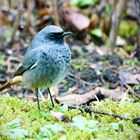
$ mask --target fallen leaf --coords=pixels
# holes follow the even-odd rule
[[[84,15],[80,13],[78,13],[75,11],[69,8],[63,8],[61,13],[62,17],[64,20],[65,21],[69,24],[75,27],[77,30],[81,31],[87,28],[88,28],[88,27],[90,23],[90,22],[89,18]]]
[[[83,104],[89,102],[91,100],[97,98],[95,97],[98,92],[99,92],[99,88],[95,88],[97,89],[93,90],[81,95],[77,94],[71,94],[64,96],[56,96],[55,98],[56,102],[63,104],[71,105],[74,106]]]
[[[110,89],[100,88],[100,94],[104,96],[106,98],[110,98],[114,100],[117,100],[122,98],[122,93],[120,88],[112,89],[113,90]]]
[[[91,19],[90,27],[95,28],[99,26],[100,18],[99,20],[99,15],[97,13],[93,13],[91,16],[90,21]]]
[[[119,75],[119,77],[121,85],[123,85],[123,86],[127,84],[139,84],[140,78],[140,74],[133,74],[129,72],[121,72]]]
[[[55,99],[56,102],[61,104],[65,104],[69,106],[75,106],[85,104],[89,102],[90,101],[97,100],[105,98],[110,98],[114,100],[118,100],[122,98],[123,96],[123,95],[120,88],[117,88],[112,90],[99,87],[96,88],[86,93],[81,95],[79,94],[71,94],[64,96],[56,96]]]
[[[52,15],[54,11],[53,12],[53,8],[41,8],[42,9],[38,9],[40,10],[38,11],[40,16],[42,17],[48,15]]]
[[[52,96],[57,95],[59,94],[59,90],[57,86],[55,86],[50,89],[51,90],[51,94]]]

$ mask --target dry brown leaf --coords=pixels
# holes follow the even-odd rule
[[[115,89],[111,90],[103,88],[98,87],[94,90],[93,90],[81,95],[77,94],[71,94],[64,96],[56,96],[55,98],[56,102],[63,104],[66,104],[71,106],[75,106],[84,104],[88,103],[88,102],[96,99],[96,100],[104,98],[110,98],[114,100],[117,100],[122,98],[122,93],[120,89],[120,88]]]
[[[88,27],[90,23],[90,22],[89,18],[84,15],[80,13],[78,13],[75,11],[69,8],[66,8],[62,9],[62,10],[61,14],[63,19],[69,24],[73,26],[78,30],[81,31],[87,28],[88,28]]]
[[[43,9],[39,9],[39,15],[42,17],[48,15],[52,15],[54,11],[53,8],[41,8]]]
[[[51,94],[52,96],[57,95],[59,94],[59,90],[57,86],[55,86],[50,89],[51,90]]]
[[[114,100],[117,100],[122,98],[122,93],[120,88],[112,89],[113,90],[110,89],[100,88],[100,94],[104,96],[106,98],[110,98]]]
[[[90,19],[91,19],[91,22],[90,27],[95,28],[98,26],[99,26],[99,21],[100,21],[99,17],[97,13],[93,13]]]
[[[74,106],[83,104],[89,102],[91,100],[97,98],[95,97],[97,93],[98,93],[100,88],[95,88],[97,89],[93,90],[81,95],[77,94],[71,94],[64,96],[56,96],[55,98],[56,102],[63,104],[71,105]]]
[[[119,74],[120,83],[123,85],[130,84],[139,84],[140,78],[140,74],[133,74],[129,72],[123,72]]]

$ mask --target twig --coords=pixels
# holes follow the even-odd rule
[[[58,4],[59,6],[58,1],[59,0],[53,0],[54,10],[54,20],[56,25],[59,26],[60,26],[59,18],[59,14],[57,13],[59,13],[59,9]]]
[[[87,112],[92,112],[105,115],[112,116],[113,117],[122,119],[127,120],[132,120],[130,118],[123,116],[119,114],[116,114],[111,112],[107,112],[103,110],[91,109],[93,108],[87,107],[83,107],[83,109]]]
[[[8,6],[9,8],[7,9],[11,9],[11,4],[12,4],[11,0],[7,0],[8,4]]]
[[[140,0],[135,0],[135,4],[137,16],[138,32],[137,35],[137,49],[136,47],[137,52],[137,56],[139,56],[140,46]]]
[[[27,19],[26,23],[27,21],[27,26],[26,24],[28,31],[29,29],[29,33],[33,36],[35,36],[36,32],[33,27],[32,25],[31,18],[31,13],[33,9],[32,4],[33,6],[33,2],[34,1],[30,0],[28,2],[28,7],[27,11],[28,15],[26,21]]]
[[[110,35],[110,39],[109,48],[110,46],[113,52],[116,44],[116,42],[118,31],[118,30],[120,23],[123,13],[123,12],[125,8],[126,0],[118,0],[118,4],[117,2],[116,7],[113,12],[112,17],[112,24],[111,22],[112,25],[110,33],[109,37]],[[114,3],[116,3],[116,0],[114,0]]]
[[[71,109],[78,109],[83,112],[82,110],[83,110],[88,113],[93,113],[91,112],[95,113],[105,115],[111,116],[117,118],[119,118],[125,120],[132,120],[130,118],[123,116],[122,115],[110,112],[107,112],[103,110],[92,109],[91,107],[87,106],[83,106],[79,107],[81,106],[76,107],[74,106],[70,106]]]
[[[137,21],[139,26],[140,24],[140,17],[139,19],[140,15],[140,0],[135,0],[135,4],[137,16]]]
[[[20,24],[21,17],[23,10],[23,0],[19,0],[18,7],[18,13],[15,19],[14,25],[13,32],[11,36],[11,38],[9,42],[10,45],[13,41],[17,30]]]
[[[125,85],[130,92],[136,97],[140,99],[140,96],[133,91],[133,90],[129,85],[125,84]]]

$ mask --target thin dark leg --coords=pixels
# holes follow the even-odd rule
[[[50,89],[49,88],[47,89],[50,96],[51,101],[52,105],[52,107],[54,107],[54,103],[51,95]]]
[[[40,110],[40,106],[38,94],[38,89],[35,89],[36,99],[37,97],[37,102],[38,110]]]

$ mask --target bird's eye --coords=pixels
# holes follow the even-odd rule
[[[52,32],[54,33],[50,33],[49,36],[51,39],[58,38],[62,36],[63,34],[63,32]]]
[[[57,32],[52,34],[56,35],[54,36],[62,36],[63,32]]]
[[[52,32],[49,36],[52,38],[54,38],[54,34]]]

